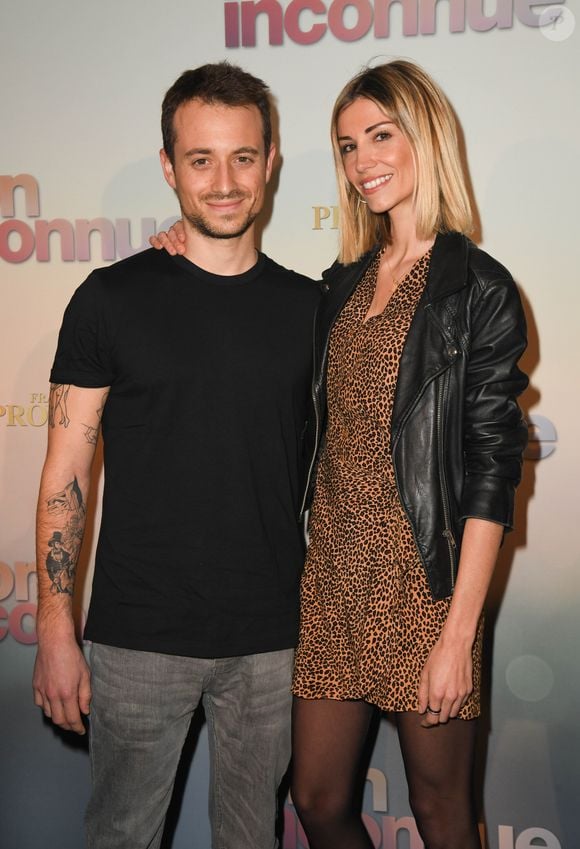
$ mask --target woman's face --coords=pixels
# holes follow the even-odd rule
[[[372,101],[361,97],[354,101],[340,113],[337,124],[338,141],[347,178],[372,212],[379,214],[387,212],[392,216],[402,213],[413,214],[413,195],[415,183],[415,170],[411,145],[388,115]]]

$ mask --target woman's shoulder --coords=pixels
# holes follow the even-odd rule
[[[473,242],[468,236],[458,232],[452,232],[437,235],[432,254],[433,277],[442,277],[440,282],[443,289],[453,288],[453,280],[458,285],[474,286],[483,291],[487,290],[495,285],[511,287],[515,285],[511,274],[507,268],[493,256]]]
[[[505,283],[509,285],[513,284],[513,277],[509,270],[499,261],[494,257],[468,239],[468,266],[475,278],[481,286],[486,287],[493,283]]]
[[[363,270],[364,270],[381,246],[377,245],[350,263],[341,263],[338,258],[327,268],[322,273],[322,278],[321,282],[325,291],[334,284],[352,276],[356,277]]]

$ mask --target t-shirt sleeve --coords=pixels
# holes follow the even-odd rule
[[[89,388],[110,386],[114,379],[111,344],[112,330],[107,319],[102,290],[97,274],[93,272],[75,292],[65,311],[59,335],[57,349],[50,377],[51,383],[68,384]]]

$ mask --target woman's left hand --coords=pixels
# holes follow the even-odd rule
[[[443,633],[432,650],[422,671],[418,693],[418,712],[424,716],[422,726],[427,728],[443,723],[457,716],[472,690],[472,646],[467,644],[459,645],[453,642],[446,642]]]
[[[178,219],[167,231],[161,231],[156,234],[149,237],[149,242],[154,249],[159,250],[164,250],[172,256],[178,255],[184,255],[186,251],[185,240],[185,230],[182,219]]]

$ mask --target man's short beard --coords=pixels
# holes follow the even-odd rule
[[[219,239],[229,239],[236,238],[243,235],[251,226],[257,217],[257,213],[251,212],[237,230],[229,232],[223,232],[213,228],[203,216],[190,213],[184,213],[184,216],[191,225],[202,235],[210,238]]]

